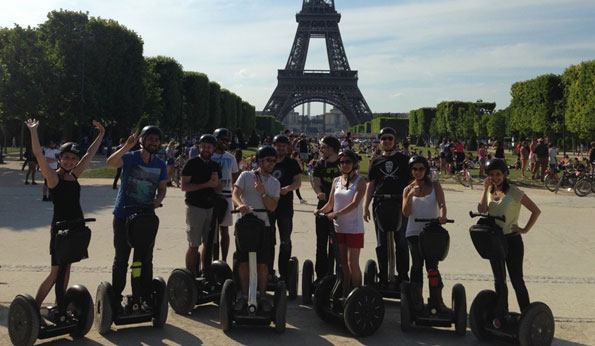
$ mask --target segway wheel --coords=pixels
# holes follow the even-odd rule
[[[312,260],[305,260],[303,265],[302,272],[302,304],[312,304],[312,295],[314,275],[314,268]]]
[[[297,257],[291,257],[288,264],[287,279],[288,297],[291,301],[297,299],[298,287],[299,263]]]
[[[475,298],[472,303],[470,311],[469,322],[472,331],[476,338],[480,340],[488,340],[491,338],[491,334],[486,329],[487,324],[492,322],[493,315],[497,302],[497,296],[495,292],[491,290],[482,290]]]
[[[350,292],[346,300],[343,315],[345,324],[347,328],[353,335],[361,337],[372,335],[382,324],[384,317],[384,304],[382,296],[376,290],[369,286],[364,286],[356,288]]]
[[[227,331],[231,329],[233,325],[233,306],[235,299],[236,291],[234,281],[229,279],[224,282],[223,287],[221,292],[219,308],[220,318],[220,326],[223,331]]]
[[[411,322],[412,318],[411,313],[411,303],[410,286],[409,282],[402,282],[400,288],[401,288],[400,297],[401,295],[400,301],[401,309],[400,307],[401,317],[401,330],[404,332],[409,332],[411,329]]]
[[[41,318],[35,300],[29,295],[17,295],[10,305],[8,315],[8,328],[11,341],[15,346],[30,346],[34,344],[37,339],[40,327],[40,322]]]
[[[364,273],[364,285],[373,285],[377,283],[378,274],[377,271],[377,266],[375,261],[371,259],[369,259],[366,263]]]
[[[64,297],[64,301],[66,305],[66,310],[68,314],[74,317],[77,321],[75,329],[69,334],[74,338],[81,338],[89,332],[93,324],[94,314],[94,307],[92,298],[86,287],[78,284],[67,289]]]
[[[466,335],[467,320],[466,295],[464,286],[460,284],[456,284],[453,288],[452,293],[452,304],[454,312],[455,331],[457,335],[462,336]]]
[[[519,326],[519,333],[518,331],[519,341],[521,346],[548,346],[552,344],[555,328],[554,318],[551,310],[547,305],[541,302],[534,302],[527,307],[522,315]]]
[[[336,278],[336,275],[330,275],[323,278],[318,285],[315,290],[314,297],[314,309],[317,315],[323,320],[328,322],[332,321],[333,317],[330,311],[330,303],[331,295]]]
[[[275,325],[275,331],[278,333],[282,333],[285,331],[286,327],[287,300],[286,286],[283,281],[279,281],[276,286],[275,295],[274,299],[275,303],[274,309],[275,313],[274,319]]]
[[[167,287],[165,281],[162,277],[156,277],[152,280],[153,298],[153,302],[154,312],[152,320],[153,326],[156,328],[162,328],[165,324],[167,320],[168,314],[168,298],[167,296],[168,292]]]
[[[173,269],[167,283],[167,295],[171,306],[176,313],[184,315],[190,313],[193,309],[198,296],[198,291],[195,282],[194,276],[191,272],[184,268]]]
[[[105,335],[110,331],[113,320],[113,310],[112,293],[111,284],[104,281],[98,286],[96,295],[95,318],[95,327],[100,335]]]

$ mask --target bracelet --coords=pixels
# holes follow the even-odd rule
[[[260,196],[263,198],[267,197],[267,195],[268,194],[264,193]]]

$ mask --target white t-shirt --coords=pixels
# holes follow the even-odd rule
[[[551,147],[548,152],[549,158],[549,164],[556,164],[556,153],[557,155],[555,148]]]
[[[222,175],[221,180],[223,185],[222,192],[226,197],[231,196],[232,186],[232,174],[239,171],[236,159],[232,154],[225,152],[222,154],[212,153],[211,160],[216,162],[221,165]]]
[[[346,214],[335,217],[334,224],[336,233],[363,234],[364,232],[364,227],[362,214],[363,210],[362,206],[363,204],[363,198],[357,207],[353,210]],[[345,187],[341,182],[341,177],[337,177],[335,180],[334,200],[333,211],[338,211],[344,208],[353,201],[361,176],[358,176],[354,181],[350,183],[349,187]]]
[[[51,149],[46,149],[45,152],[44,157],[47,159],[52,159],[57,160],[57,155],[59,154],[59,150],[49,148]],[[53,161],[55,162],[48,162],[49,167],[54,170],[56,170],[58,165],[57,161]]]
[[[234,185],[242,190],[241,199],[242,203],[251,207],[254,209],[266,209],[262,195],[254,189],[255,179],[255,175],[254,171],[243,171],[240,175]],[[278,198],[280,195],[280,182],[271,175],[266,177],[261,175],[262,182],[264,186],[265,192],[269,197]],[[265,221],[266,226],[270,226],[268,216],[266,212],[254,212],[261,220]]]

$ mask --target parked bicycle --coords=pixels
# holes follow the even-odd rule
[[[558,173],[552,170],[547,170],[544,179],[544,183],[547,189],[552,192],[557,193],[560,188],[568,188],[568,192],[574,189],[575,185],[578,180],[578,176],[576,171],[567,168],[562,171],[562,176],[559,178]]]
[[[595,193],[595,175],[581,172],[576,183],[574,187],[574,191],[577,196],[582,197],[586,196],[592,192]]]
[[[465,187],[469,187],[473,190],[473,183],[470,168],[470,164],[469,160],[465,160],[462,165],[462,169],[458,173],[457,171],[456,177],[458,182]]]

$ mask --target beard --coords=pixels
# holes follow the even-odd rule
[[[202,152],[198,155],[202,158],[201,159],[205,160],[209,160],[211,158],[212,154],[213,153],[207,152]]]

